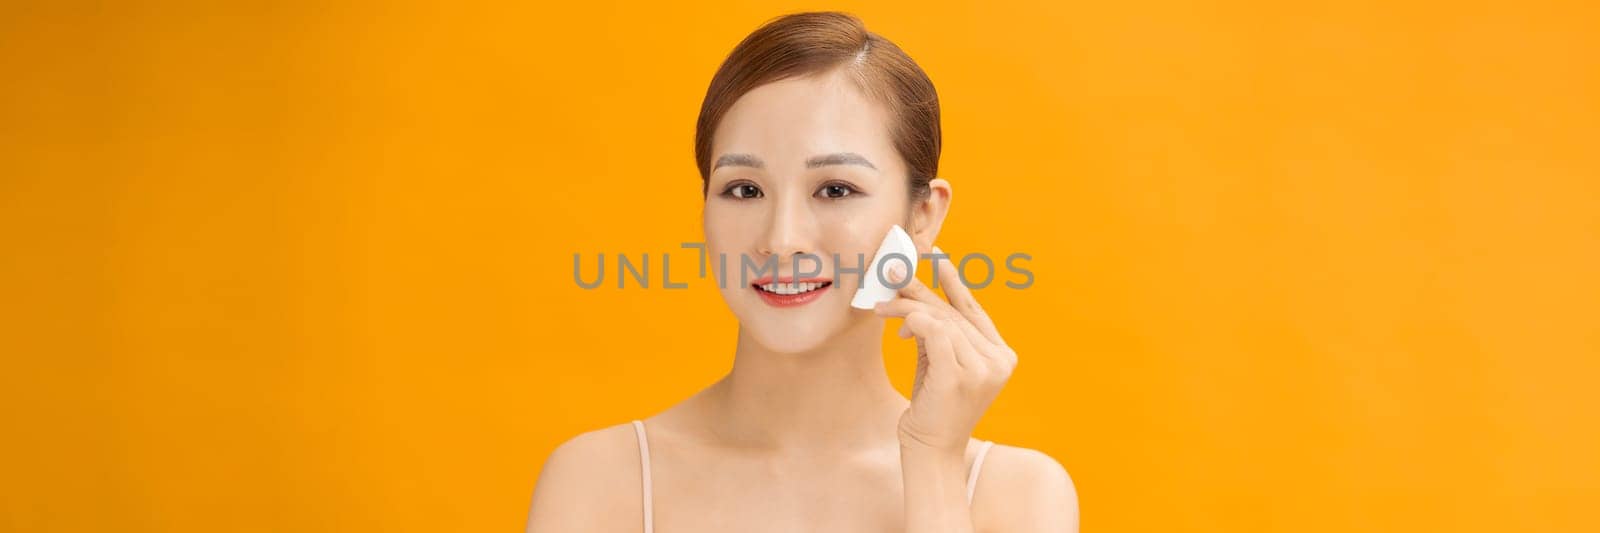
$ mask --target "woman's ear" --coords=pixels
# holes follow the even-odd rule
[[[926,198],[915,202],[911,209],[911,236],[921,254],[932,253],[931,249],[936,240],[948,211],[952,196],[951,185],[940,177],[929,181],[929,191]]]

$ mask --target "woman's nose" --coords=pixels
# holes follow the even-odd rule
[[[774,202],[774,208],[769,217],[761,248],[761,253],[781,257],[815,252],[815,217],[803,200],[792,200]]]

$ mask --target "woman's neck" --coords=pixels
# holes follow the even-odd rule
[[[883,446],[897,441],[897,421],[909,402],[890,382],[882,357],[882,321],[868,320],[854,326],[827,344],[807,353],[776,353],[757,344],[741,329],[732,370],[708,390],[709,407],[716,418],[714,425],[720,438],[733,446],[772,449],[856,449]]]

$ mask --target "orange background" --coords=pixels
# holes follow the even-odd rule
[[[697,107],[714,68],[737,40],[771,16],[804,8],[845,8],[910,52],[932,76],[944,101],[944,173],[957,191],[942,247],[953,252],[1032,253],[1036,285],[1021,291],[996,286],[978,293],[1022,358],[1017,374],[979,427],[978,436],[1050,452],[1075,476],[1087,531],[1597,531],[1600,494],[1600,154],[1600,15],[1590,2],[1341,2],[1333,4],[1140,2],[707,4],[676,8],[608,3],[132,5],[15,4],[0,19],[0,310],[0,409],[5,418],[0,528],[9,531],[518,531],[539,466],[555,445],[580,432],[654,414],[718,378],[729,366],[735,322],[709,283],[693,279],[690,290],[578,289],[571,276],[573,253],[673,254],[677,282],[694,271],[679,242],[699,241],[699,191],[690,144]],[[910,346],[891,343],[888,364],[903,391],[911,376]]]

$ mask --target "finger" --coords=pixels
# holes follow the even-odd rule
[[[923,340],[930,363],[930,374],[936,370],[945,371],[956,371],[962,368],[956,357],[952,344],[942,321],[927,313],[918,311],[912,313],[906,317],[905,326],[915,336]]]
[[[934,269],[938,279],[938,283],[947,295],[950,305],[970,321],[989,341],[999,344],[1004,344],[998,332],[989,316],[977,301],[972,292],[961,279],[957,267],[939,247],[934,246]]]
[[[980,344],[988,346],[999,345],[987,335],[981,331],[964,316],[947,305],[936,306],[920,301],[907,298],[895,298],[894,300],[879,303],[874,307],[874,311],[877,315],[885,317],[904,317],[913,312],[925,312],[941,319],[948,319],[952,323],[951,327],[958,328],[971,342],[975,348]]]
[[[951,335],[949,340],[957,362],[962,368],[969,369],[983,368],[988,365],[987,355],[975,346],[974,341],[985,342],[982,336],[968,323],[964,317],[956,316],[943,318],[947,328],[964,330],[962,335]]]
[[[887,273],[887,277],[891,284],[905,283],[897,291],[900,296],[954,311],[945,301],[918,279],[913,276],[907,279],[905,268],[900,265],[892,265]]]
[[[956,314],[953,309],[937,307],[921,301],[902,297],[898,297],[892,300],[876,304],[873,310],[875,314],[884,317],[904,317],[915,311],[924,311],[937,316],[941,316],[945,314]]]

